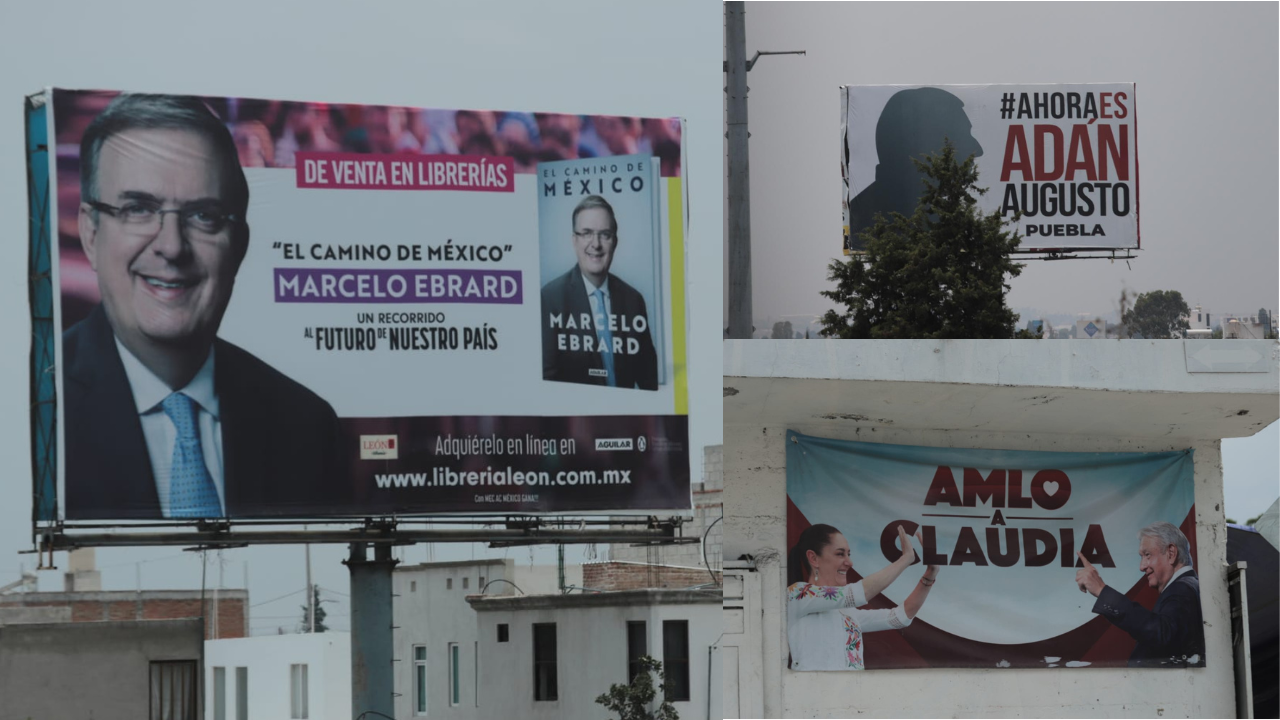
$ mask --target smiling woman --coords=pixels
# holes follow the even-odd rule
[[[904,569],[916,561],[916,554],[906,533],[898,527],[902,555],[889,566],[855,583],[845,584],[852,565],[847,539],[831,525],[817,524],[805,529],[789,554],[789,572],[793,580],[787,590],[788,636],[793,670],[861,670],[865,668],[863,633],[907,627],[915,616],[937,578],[939,567],[932,564],[900,608],[869,610],[853,609],[866,605],[897,579]]]

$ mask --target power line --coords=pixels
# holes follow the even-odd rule
[[[294,595],[306,592],[306,588],[303,588],[269,600],[250,605],[250,608],[258,607],[263,605],[270,604]]]

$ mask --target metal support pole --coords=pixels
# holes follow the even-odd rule
[[[392,571],[397,562],[391,558],[391,546],[386,544],[375,545],[373,561],[368,561],[366,542],[350,543],[350,555],[347,561],[351,580],[352,716],[357,717],[369,711],[388,717],[394,717],[392,579]]]
[[[743,2],[735,0],[725,3],[726,43],[726,98],[728,219],[729,257],[729,319],[728,338],[749,340],[752,336],[752,299],[747,110],[747,66],[745,54],[745,11]]]

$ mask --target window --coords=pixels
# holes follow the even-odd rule
[[[410,592],[416,592],[416,581],[411,581],[410,584]]]
[[[426,646],[416,645],[413,649],[414,675],[413,685],[414,709],[415,715],[425,715],[427,711],[427,703]]]
[[[197,698],[197,678],[198,666],[196,660],[150,662],[150,720],[194,720],[198,717]]]
[[[458,706],[460,702],[460,651],[458,643],[448,643],[449,680],[450,694],[450,706]]]
[[[485,582],[486,578],[483,576],[478,577],[478,590],[483,591],[485,587],[486,583]]]
[[[647,637],[645,621],[628,621],[627,626],[627,648],[628,670],[628,683],[640,672],[639,659],[647,654]]]
[[[464,577],[463,579],[462,577],[462,588],[464,589],[468,589],[469,585],[469,579],[468,577]]]
[[[213,710],[214,720],[227,720],[226,715],[226,675],[224,667],[213,667]]]
[[[236,720],[248,720],[248,705],[247,690],[248,682],[247,667],[236,667]]]
[[[552,623],[534,623],[533,628],[534,689],[535,701],[558,701],[556,663],[556,625]]]
[[[668,701],[688,701],[690,697],[688,630],[688,620],[668,620],[663,622],[663,668],[668,690],[664,697]]]
[[[453,586],[453,582],[452,578],[447,578],[446,581],[446,588],[447,590],[451,590]]]
[[[509,628],[508,624],[497,624],[497,641],[500,643],[505,643],[509,641]]]
[[[291,719],[305,719],[309,718],[308,707],[308,664],[292,664],[290,685],[291,691]]]

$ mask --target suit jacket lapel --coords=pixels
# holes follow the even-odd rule
[[[215,340],[215,386],[218,390],[222,432],[224,485],[228,515],[234,515],[237,508],[256,501],[262,478],[254,480],[255,474],[261,475],[269,451],[270,429],[261,427],[261,412],[257,409],[254,389],[246,384],[249,380],[237,368],[233,349],[229,350],[223,341]]]

